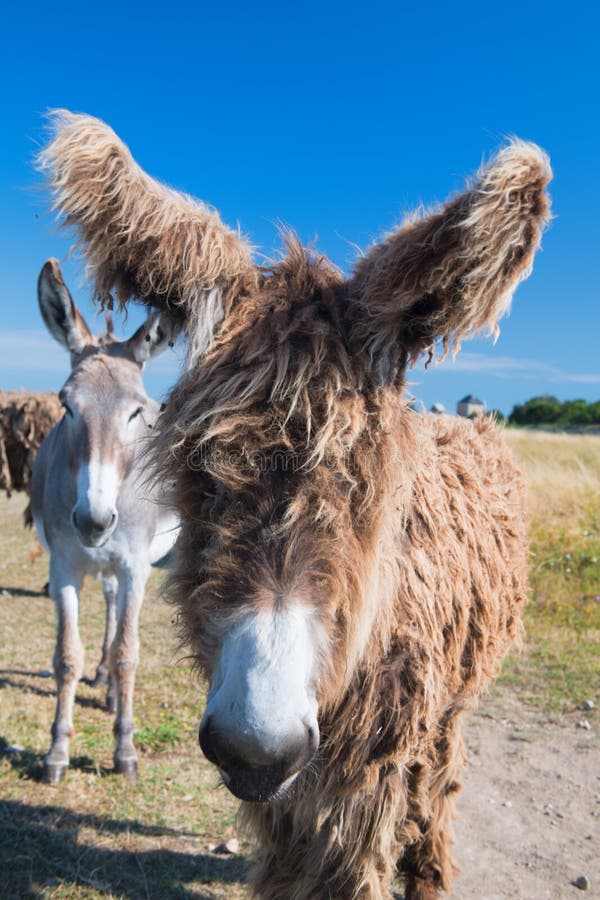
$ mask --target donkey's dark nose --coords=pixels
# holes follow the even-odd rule
[[[96,511],[91,512],[85,511],[80,508],[75,507],[72,512],[71,516],[73,525],[78,533],[81,540],[85,545],[96,546],[101,543],[106,538],[108,533],[112,531],[116,525],[118,517],[117,511],[113,509],[109,509],[100,513]]]
[[[199,730],[199,744],[206,758],[220,769],[227,787],[239,799],[256,802],[267,802],[274,799],[280,789],[305,767],[315,754],[319,743],[318,727],[301,724],[295,732],[283,738],[277,747],[267,750],[254,740],[249,740],[247,734],[228,734],[221,731],[212,716],[205,716]]]

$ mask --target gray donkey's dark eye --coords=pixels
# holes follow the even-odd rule
[[[143,408],[144,407],[140,406],[138,408],[133,411],[130,415],[128,419],[128,423],[132,421],[142,412]]]

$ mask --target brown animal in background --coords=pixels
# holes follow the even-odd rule
[[[21,391],[0,391],[0,490],[4,490],[9,497],[13,491],[30,491],[31,475],[36,455],[43,440],[63,414],[63,409],[56,393],[33,393]]]
[[[101,300],[115,287],[122,304],[133,298],[183,317],[190,347],[189,369],[173,392],[157,427],[155,465],[175,483],[171,500],[183,519],[171,594],[180,611],[182,634],[211,685],[199,733],[202,748],[242,804],[258,843],[252,890],[261,899],[389,898],[395,872],[406,878],[408,898],[432,899],[453,880],[449,825],[463,762],[461,721],[517,637],[525,594],[526,542],[522,483],[498,430],[488,418],[472,422],[415,414],[403,396],[407,367],[441,341],[444,353],[479,330],[494,331],[519,281],[527,274],[550,210],[545,189],[551,177],[548,160],[536,146],[515,141],[500,152],[465,191],[433,214],[408,222],[364,255],[349,280],[289,237],[286,257],[267,271],[252,265],[249,247],[208,208],[159,185],[140,170],[127,149],[106,125],[89,117],[59,113],[53,141],[41,156],[60,216],[77,231]]]

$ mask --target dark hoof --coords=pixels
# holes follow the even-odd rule
[[[97,688],[106,685],[108,682],[108,674],[105,672],[97,671],[95,677],[91,682],[90,686],[93,688]]]
[[[138,774],[138,766],[136,760],[127,760],[121,761],[115,760],[114,767],[115,773],[122,775],[129,781],[134,782],[137,780]]]
[[[43,768],[42,779],[43,783],[50,784],[57,784],[63,781],[66,775],[68,766],[59,764],[51,764],[45,762]]]
[[[108,712],[112,714],[116,713],[117,704],[115,696],[107,695],[106,698],[106,707]]]

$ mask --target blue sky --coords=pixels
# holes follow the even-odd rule
[[[592,4],[573,2],[554,13],[548,3],[460,4],[336,3],[176,4],[102,4],[102,14],[86,13],[82,4],[38,4],[25,1],[0,20],[0,65],[3,123],[0,151],[0,388],[57,389],[68,372],[66,356],[43,330],[35,295],[36,275],[47,256],[66,257],[68,238],[55,232],[30,162],[43,139],[43,112],[58,105],[102,117],[114,127],[149,173],[216,205],[227,223],[239,226],[267,256],[278,246],[276,222],[287,223],[348,271],[357,252],[417,205],[444,200],[511,133],[537,142],[550,153],[555,174],[552,190],[555,219],[545,237],[531,279],[519,288],[497,345],[478,340],[466,344],[454,363],[410,373],[414,393],[428,406],[438,400],[450,408],[468,391],[505,412],[536,393],[554,393],[560,398],[600,398],[599,207],[600,94],[597,58],[599,14]],[[156,395],[163,394],[177,374],[177,359],[171,355],[148,365],[147,384]],[[92,327],[95,319],[78,263],[68,259],[63,267],[74,294]],[[136,310],[124,327],[127,333],[141,320]]]

